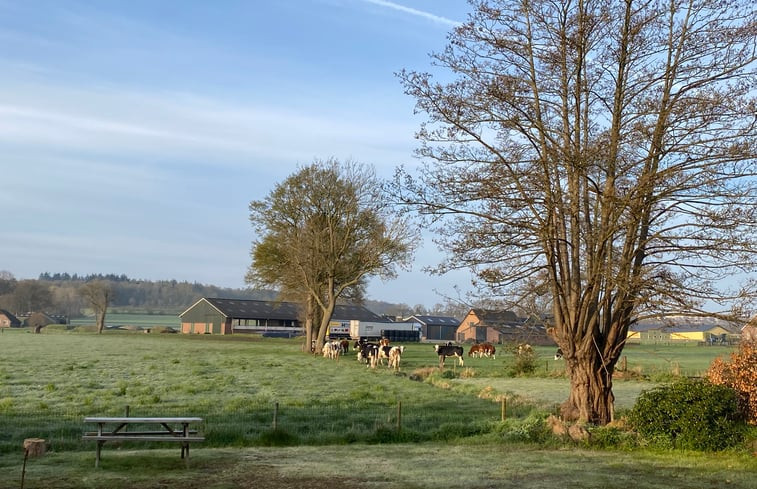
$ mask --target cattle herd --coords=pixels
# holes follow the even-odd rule
[[[402,356],[405,346],[392,346],[386,338],[382,338],[379,342],[375,343],[366,341],[362,339],[355,342],[353,346],[357,354],[357,360],[374,369],[379,365],[384,365],[385,359],[388,368],[399,370]],[[447,357],[456,357],[460,366],[464,365],[463,355],[464,351],[463,347],[454,345],[450,342],[442,345],[437,344],[434,347],[439,359],[439,365],[442,369]],[[349,340],[332,340],[326,342],[322,349],[323,356],[332,359],[336,359],[349,352]],[[471,346],[468,356],[479,357],[495,358],[496,348],[490,343],[479,343]]]

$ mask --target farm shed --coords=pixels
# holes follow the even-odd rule
[[[21,321],[15,316],[9,312],[3,309],[0,309],[0,328],[12,328],[21,326]]]
[[[457,328],[461,322],[454,317],[442,316],[418,315],[413,315],[403,320],[403,322],[416,322],[421,324],[422,332],[422,337],[431,341],[454,341]]]
[[[261,333],[289,335],[302,333],[300,305],[296,303],[280,301],[269,301],[211,298],[202,298],[179,315],[181,319],[181,333],[208,334]],[[380,321],[380,317],[362,306],[346,305],[337,305],[334,312],[333,320],[348,322],[353,319],[365,321]]]
[[[498,311],[473,308],[468,313],[456,330],[456,341],[461,342],[470,341],[477,342],[504,343],[508,342],[527,343],[535,345],[550,345],[555,344],[547,334],[546,329],[542,321],[535,318],[520,318],[511,310]]]
[[[681,318],[670,318],[659,321],[648,321],[636,323],[629,328],[628,339],[645,344],[670,344],[687,343],[710,344],[730,344],[738,334],[732,326],[725,322],[713,320],[706,321],[688,320]]]

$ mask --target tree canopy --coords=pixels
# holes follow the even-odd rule
[[[438,70],[434,74],[404,71],[398,76],[427,119],[418,134],[423,164],[418,176],[401,174],[397,181],[401,198],[435,220],[441,246],[450,251],[439,271],[462,267],[471,268],[484,289],[509,298],[514,304],[525,300],[524,295],[545,294],[551,307],[551,333],[564,353],[572,387],[570,397],[563,405],[564,417],[605,424],[613,418],[612,373],[623,349],[630,324],[647,314],[711,314],[741,317],[753,305],[757,290],[753,280],[734,281],[753,272],[757,261],[757,173],[755,127],[757,120],[755,61],[757,21],[753,2],[701,0],[581,0],[474,1],[468,21],[452,31],[446,50],[432,55]]]
[[[246,280],[256,285],[277,287],[284,298],[301,302],[305,307],[304,317],[307,345],[315,338],[317,346],[322,344],[337,300],[348,298],[359,301],[363,295],[366,278],[373,276],[389,279],[396,275],[397,267],[408,265],[414,249],[415,233],[407,220],[396,213],[384,197],[380,183],[371,167],[353,162],[344,163],[332,159],[325,161],[318,160],[301,168],[275,187],[265,199],[250,202],[250,219],[259,236],[253,244],[251,265]]]

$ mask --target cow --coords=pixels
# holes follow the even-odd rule
[[[377,360],[379,364],[383,365],[383,360],[385,359],[389,360],[389,354],[392,348],[392,347],[387,344],[382,344],[380,341],[378,349],[378,355]]]
[[[379,345],[371,343],[365,343],[358,354],[359,361],[362,358],[366,360],[367,366],[371,368],[375,368],[378,363],[379,357],[379,352],[380,348]]]
[[[474,357],[474,358],[483,356],[483,346],[484,345],[476,343],[478,344],[473,344],[470,348],[468,354],[469,357]]]
[[[557,360],[563,359],[563,352],[561,348],[558,348],[554,356],[554,359]]]
[[[496,359],[496,349],[493,344],[487,342],[481,344],[483,353],[483,355],[487,357],[491,357],[492,359]]]
[[[459,365],[462,366],[464,365],[463,356],[464,352],[463,347],[448,344],[446,345],[435,345],[435,350],[439,357],[439,362],[440,368],[443,368],[446,357],[451,356],[458,357]]]
[[[378,355],[379,345],[374,343],[360,342],[359,346],[356,348],[357,352],[357,360],[361,362],[365,361],[370,365],[371,361],[376,362],[378,359]]]
[[[486,356],[495,359],[496,348],[490,343],[486,342],[484,343],[480,343],[474,344],[470,347],[469,351],[468,356],[478,357],[482,357]]]
[[[343,354],[345,354],[349,352],[349,341],[345,339],[344,339],[340,341],[339,342],[342,355]]]
[[[388,368],[393,368],[398,371],[400,367],[401,356],[404,351],[404,346],[395,346],[390,349],[388,357]]]
[[[327,358],[334,359],[338,359],[341,352],[341,344],[337,341],[329,341],[324,344],[322,350],[323,356]]]

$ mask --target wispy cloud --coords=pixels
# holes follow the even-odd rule
[[[436,23],[453,26],[458,26],[460,22],[441,16],[432,13],[409,7],[393,2],[385,0],[363,0],[364,2],[398,11],[430,20]]]

